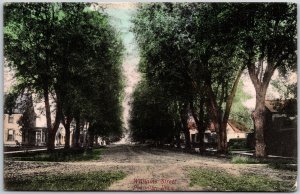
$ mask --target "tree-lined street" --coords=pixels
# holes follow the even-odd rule
[[[7,89],[4,96],[4,181],[6,190],[77,191],[253,191],[292,191],[296,190],[297,154],[297,59],[297,4],[288,2],[276,3],[197,3],[193,2],[173,3],[122,3],[116,4],[56,2],[50,3],[15,3],[9,2],[4,5],[4,64],[13,81],[5,83]],[[245,104],[250,98],[255,98],[250,109]],[[270,88],[279,94],[275,97],[270,94]],[[44,124],[36,125],[42,117]],[[30,152],[42,147],[47,149]]]

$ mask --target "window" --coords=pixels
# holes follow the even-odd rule
[[[8,119],[8,123],[13,123],[14,120],[13,115],[9,115]]]
[[[42,132],[38,131],[36,133],[36,142],[37,144],[41,143],[41,133]]]
[[[14,130],[10,129],[8,129],[8,136],[7,140],[10,141],[14,141]]]

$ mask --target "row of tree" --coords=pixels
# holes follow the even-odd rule
[[[101,10],[92,9],[91,4],[79,3],[7,3],[4,7],[4,45],[5,57],[9,66],[14,72],[17,83],[10,92],[19,94],[25,91],[33,93],[40,99],[44,99],[44,110],[46,116],[48,135],[47,146],[50,151],[54,149],[55,136],[61,123],[64,127],[66,132],[65,147],[70,148],[70,126],[72,121],[76,120],[75,137],[75,146],[79,146],[80,131],[84,124],[89,123],[88,131],[92,147],[94,135],[113,135],[120,136],[122,132],[121,108],[120,103],[123,89],[121,66],[124,47],[119,34],[111,25],[108,16]]]
[[[212,122],[216,130],[218,138],[218,151],[227,153],[227,145],[226,128],[235,94],[243,71],[247,69],[256,92],[256,105],[252,115],[254,124],[256,144],[256,156],[260,157],[266,155],[264,132],[266,126],[265,115],[265,97],[272,76],[277,69],[283,72],[287,72],[296,68],[296,4],[285,3],[152,3],[150,4],[142,4],[133,20],[134,26],[132,30],[135,34],[141,55],[140,70],[143,75],[143,80],[134,94],[134,98],[131,123],[134,138],[152,138],[166,137],[174,135],[178,137],[180,129],[185,133],[186,147],[190,147],[189,138],[188,121],[190,111],[195,121],[202,140],[207,124]],[[155,137],[151,137],[151,134],[160,134]]]

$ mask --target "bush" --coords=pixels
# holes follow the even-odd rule
[[[247,143],[246,139],[230,139],[228,143],[228,149],[231,150],[249,150],[248,146],[247,148]]]
[[[253,158],[248,157],[244,156],[234,156],[233,158],[232,156],[231,163],[238,164],[254,164],[259,163],[259,161]]]

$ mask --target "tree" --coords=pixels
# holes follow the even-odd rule
[[[280,94],[280,98],[284,99],[295,98],[296,100],[297,94],[297,81],[295,78],[296,72],[291,71],[291,72],[279,74],[276,80],[271,80],[270,84],[274,87],[275,90]]]
[[[64,115],[62,121],[66,130],[66,147],[67,149],[70,136],[70,124],[73,118],[79,121],[75,131],[76,135],[75,141],[78,147],[79,129],[80,122],[88,122],[90,127],[91,134],[108,134],[113,133],[119,130],[122,124],[120,118],[120,99],[122,87],[122,80],[120,67],[124,48],[118,34],[110,24],[108,16],[99,10],[95,11],[85,8],[86,4],[63,4],[62,9],[68,13],[65,18],[65,22],[60,30],[59,42],[62,43],[60,60],[64,64],[59,70],[58,83],[60,90],[62,101],[62,114]],[[109,125],[104,127],[104,123],[110,121]],[[103,115],[106,117],[99,120]],[[96,121],[101,123],[94,124]],[[95,129],[94,125],[99,127]]]
[[[120,71],[120,65],[123,48],[117,34],[114,29],[110,26],[108,18],[105,14],[86,8],[90,4],[76,3],[72,4],[58,3],[28,3],[18,4],[13,3],[5,5],[5,28],[4,33],[5,43],[5,54],[10,62],[9,64],[16,72],[18,83],[25,87],[31,87],[34,93],[41,94],[45,101],[45,105],[48,135],[48,142],[47,146],[49,150],[53,150],[55,137],[59,124],[63,121],[68,135],[69,125],[73,116],[79,124],[81,120],[91,122],[93,114],[97,116],[97,122],[106,122],[107,117],[100,119],[101,110],[108,110],[118,115],[120,111],[119,95],[121,90]],[[50,105],[50,95],[55,105],[55,118],[52,124]],[[105,102],[105,99],[109,99],[106,102],[112,102],[116,104],[110,108],[111,103],[98,103],[102,100]],[[116,118],[114,121],[116,125],[121,125],[121,121]]]
[[[232,25],[228,26],[228,23],[223,22],[229,18],[226,13],[230,7],[228,5],[180,3],[175,4],[169,3],[154,3],[152,4],[142,5],[133,21],[135,25],[133,29],[136,35],[139,46],[142,59],[141,67],[142,71],[146,72],[146,79],[154,83],[159,87],[163,87],[165,91],[176,97],[180,103],[181,109],[181,117],[187,141],[189,138],[189,132],[186,125],[188,117],[188,112],[190,108],[200,132],[204,133],[203,112],[205,104],[211,120],[214,124],[219,136],[218,146],[219,152],[226,152],[227,148],[226,128],[231,108],[232,103],[241,74],[245,67],[238,57],[240,49],[234,45],[230,46],[232,40],[232,36],[224,36],[229,30]],[[196,110],[200,110],[198,114]]]
[[[251,111],[247,108],[245,107],[244,103],[252,97],[250,95],[245,93],[243,87],[243,81],[240,81],[238,85],[237,91],[233,102],[232,109],[230,116],[230,119],[232,119],[239,122],[244,124],[248,129],[253,129],[253,122],[251,118]]]
[[[14,109],[16,108],[16,103],[18,96],[18,94],[14,92],[11,92],[5,95],[4,96],[4,112],[10,114],[12,114]]]
[[[178,109],[176,110],[177,105],[169,96],[165,95],[164,91],[160,88],[154,87],[146,80],[142,80],[138,85],[133,95],[133,99],[130,123],[130,127],[132,131],[132,136],[135,141],[141,141],[150,140],[154,141],[156,145],[168,142],[171,142],[174,136],[179,136],[180,131],[180,127]]]
[[[31,93],[25,93],[27,94],[23,94],[22,98],[26,98],[25,99],[21,101],[22,105],[20,108],[21,112],[22,110],[22,115],[17,122],[20,127],[20,131],[22,135],[26,142],[26,135],[28,139],[30,137],[28,136],[31,130],[33,130],[34,127],[36,127],[36,118],[37,116],[34,110],[32,95]]]
[[[23,84],[26,83],[28,88],[30,86],[35,93],[40,93],[44,96],[48,134],[48,142],[47,146],[50,150],[54,149],[54,145],[55,135],[60,123],[60,99],[58,94],[56,97],[56,112],[54,124],[52,124],[49,95],[53,93],[54,90],[53,85],[56,66],[55,60],[55,45],[59,45],[55,41],[54,33],[59,22],[59,15],[56,11],[58,7],[58,4],[48,4],[44,3],[40,4],[29,4],[25,3],[21,4],[12,3],[6,5],[4,10],[5,24],[4,34],[5,46],[4,44],[5,55],[9,61],[9,66],[13,68],[16,72],[16,76],[19,82]]]
[[[186,143],[186,148],[190,148],[189,135],[189,131],[187,126],[188,118],[188,112],[189,102],[193,94],[192,88],[192,83],[188,76],[186,61],[189,55],[185,55],[188,51],[188,46],[187,48],[182,44],[186,44],[180,36],[181,24],[177,14],[178,7],[174,6],[175,11],[172,11],[173,5],[170,3],[159,4],[161,3],[142,5],[138,11],[136,16],[133,21],[134,25],[133,32],[135,33],[140,50],[141,59],[140,68],[141,72],[145,73],[145,78],[149,83],[153,83],[157,88],[163,88],[166,95],[173,99],[179,107],[180,110],[177,112],[179,121],[181,123],[182,129],[185,135]],[[188,56],[183,58],[182,56]]]
[[[232,35],[238,38],[240,46],[245,53],[242,57],[245,59],[250,77],[256,92],[256,104],[255,109],[252,115],[254,122],[256,141],[256,157],[262,157],[266,156],[266,147],[264,137],[264,131],[266,126],[265,113],[266,115],[265,102],[265,98],[268,87],[273,74],[276,69],[286,72],[296,67],[296,33],[296,4],[288,3],[274,3],[250,4],[240,4],[236,6],[232,13],[232,18],[237,18],[232,20],[235,24],[236,29]]]

